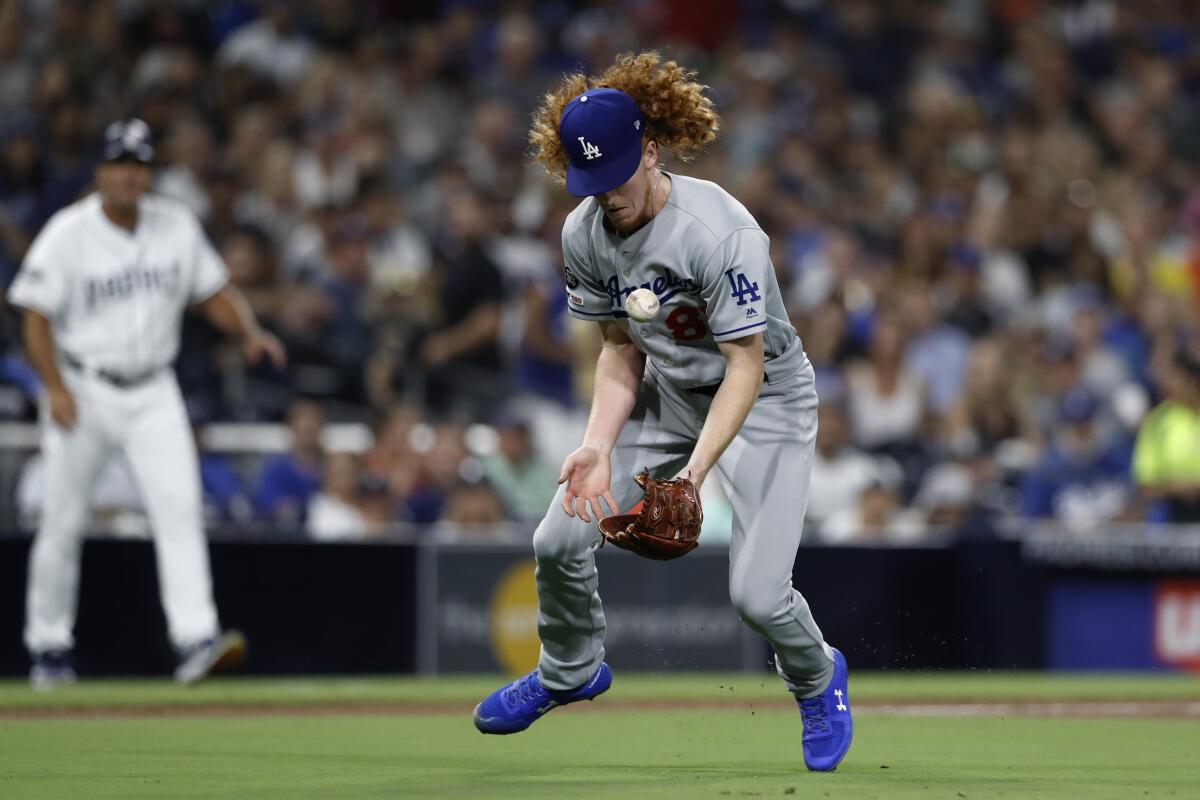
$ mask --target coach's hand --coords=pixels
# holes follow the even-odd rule
[[[602,497],[609,508],[608,514],[615,514],[619,512],[610,488],[611,472],[609,455],[588,446],[582,446],[567,457],[563,464],[558,483],[566,483],[567,487],[562,502],[562,508],[567,515],[573,517],[577,516],[585,522],[592,522],[587,506],[591,503],[591,511],[597,521],[606,515],[599,504]]]
[[[51,416],[60,427],[67,431],[72,430],[77,422],[78,416],[75,402],[69,391],[64,386],[48,391]]]
[[[278,338],[266,331],[258,330],[245,336],[242,343],[244,356],[250,364],[257,364],[265,357],[269,359],[276,369],[282,370],[286,365],[286,353],[284,347]]]

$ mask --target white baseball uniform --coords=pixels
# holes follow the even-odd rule
[[[170,366],[177,353],[184,307],[213,295],[225,285],[228,274],[194,215],[179,203],[152,194],[142,197],[135,231],[117,226],[103,213],[99,196],[94,194],[56,213],[35,239],[9,292],[10,303],[40,312],[50,320],[63,378],[76,403],[79,421],[67,432],[51,419],[47,402],[41,408],[42,447],[47,477],[43,513],[30,556],[25,644],[33,653],[72,649],[82,540],[88,521],[89,499],[100,470],[117,451],[124,453],[138,484],[153,527],[162,600],[173,645],[183,650],[219,633],[202,522],[201,491],[196,451],[181,393]]]
[[[813,370],[788,319],[771,262],[768,238],[742,204],[714,183],[671,174],[671,192],[663,209],[643,227],[624,239],[611,231],[595,198],[585,199],[566,219],[562,236],[570,312],[579,319],[614,320],[646,356],[645,372],[633,410],[611,452],[612,494],[623,510],[641,497],[630,476],[647,465],[655,477],[670,478],[687,464],[727,365],[717,344],[761,332],[764,346],[764,385],[744,424],[714,467],[733,508],[729,579],[730,598],[743,621],[775,647],[777,670],[790,690],[805,698],[821,693],[833,675],[833,657],[803,596],[792,586],[792,571],[802,533],[815,440],[817,400]],[[563,691],[583,684],[603,660],[606,625],[599,594],[594,552],[602,541],[596,523],[566,516],[560,507],[564,484],[535,533],[542,684]],[[656,318],[646,323],[630,322],[623,300],[640,286],[656,293],[662,306]]]

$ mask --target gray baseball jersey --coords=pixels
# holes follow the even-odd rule
[[[589,196],[567,218],[562,233],[569,311],[578,318],[592,320],[615,319],[666,378],[683,389],[720,383],[726,364],[717,343],[756,333],[763,333],[767,383],[797,373],[807,361],[785,309],[769,255],[769,239],[744,206],[715,183],[671,174],[672,187],[665,206],[650,222],[625,239],[606,228],[600,204]],[[658,315],[647,323],[631,323],[624,309],[625,298],[640,286],[654,291],[663,306]]]
[[[570,310],[576,317],[593,320],[616,319],[649,360],[636,402],[611,453],[612,493],[622,510],[641,498],[630,476],[644,466],[657,476],[670,477],[685,466],[711,407],[713,392],[692,390],[721,382],[727,365],[717,343],[763,332],[767,382],[735,438],[715,465],[733,509],[729,581],[730,599],[744,622],[773,645],[778,673],[798,698],[819,695],[833,675],[833,658],[805,600],[792,586],[792,569],[801,537],[815,443],[817,402],[813,371],[786,316],[769,257],[768,238],[741,204],[713,183],[674,175],[667,205],[645,226],[624,240],[605,228],[599,204],[589,197],[569,217],[562,232]],[[559,506],[567,487],[563,486],[534,535],[541,649],[539,670],[543,684],[553,689],[571,689],[587,681],[604,657],[605,624],[594,553],[601,541],[596,524],[566,515]],[[625,297],[639,286],[655,292],[664,308],[648,323],[630,323],[623,307]]]

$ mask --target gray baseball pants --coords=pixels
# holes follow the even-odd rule
[[[742,620],[774,646],[778,674],[798,697],[816,696],[827,686],[833,671],[832,655],[802,595],[792,587],[792,569],[801,538],[815,443],[817,399],[810,365],[797,375],[766,383],[742,428],[715,466],[732,505],[733,521],[729,568],[729,597]],[[602,539],[596,524],[567,516],[560,507],[566,485],[562,486],[533,538],[539,605],[539,632],[542,644],[539,668],[542,683],[550,689],[567,690],[584,684],[603,660],[606,624],[599,592],[594,554]],[[648,364],[636,405],[612,452],[612,493],[623,511],[642,498],[631,475],[647,466],[655,477],[671,477],[686,465],[713,398],[672,385]]]

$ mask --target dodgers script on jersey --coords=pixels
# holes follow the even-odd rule
[[[576,317],[589,320],[615,319],[664,376],[683,389],[720,383],[727,367],[717,343],[757,333],[763,333],[767,381],[795,374],[808,362],[785,310],[769,255],[769,239],[740,202],[712,182],[670,174],[672,186],[665,207],[644,226],[625,239],[606,228],[600,204],[589,196],[566,219],[562,236],[569,310]],[[656,293],[662,306],[658,316],[646,323],[632,323],[624,309],[625,297],[642,286]]]
[[[55,213],[34,241],[8,294],[11,303],[38,311],[52,320],[57,347],[88,367],[131,374],[169,365],[177,355],[182,308],[215,294],[228,281],[225,268],[194,215],[181,204],[165,198],[147,195],[140,202],[137,228],[132,232],[115,225],[102,211],[99,195],[93,194]]]

